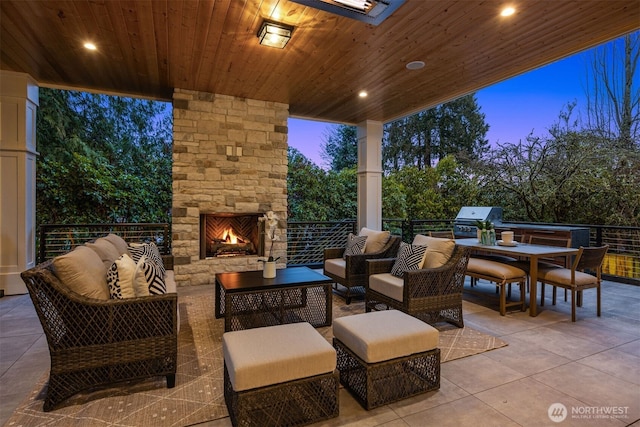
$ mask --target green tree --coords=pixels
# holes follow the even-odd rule
[[[488,150],[488,142],[485,137],[489,126],[484,122],[485,116],[481,112],[474,95],[468,95],[442,105],[393,122],[385,126],[385,136],[383,142],[383,165],[385,171],[398,170],[405,166],[414,166],[420,170],[432,167],[436,162],[449,155],[454,155],[459,162],[466,162],[470,159],[477,159]]]
[[[589,130],[603,138],[612,141],[615,148],[627,149],[640,149],[640,80],[638,72],[638,67],[640,59],[640,32],[635,32],[627,35],[612,43],[606,44],[594,50],[591,60],[590,68],[588,72],[591,85],[587,89],[587,114]]]
[[[640,223],[640,196],[637,190],[640,185],[640,157],[637,152],[628,151],[626,156],[620,156],[610,149],[610,144],[598,135],[578,127],[578,122],[571,119],[573,105],[561,114],[560,120],[550,129],[548,138],[529,136],[524,143],[500,145],[488,155],[484,164],[476,169],[483,184],[481,193],[486,204],[502,205],[509,220],[524,220],[538,222],[610,224],[625,225],[636,225]]]
[[[169,222],[171,206],[171,146],[172,132],[171,117],[165,104],[151,101],[41,88],[40,93],[40,106],[37,119],[38,145],[39,156],[37,160],[36,185],[37,198],[36,211],[36,223],[111,222]]]
[[[329,165],[331,170],[335,171],[339,171],[346,168],[352,168],[357,166],[357,129],[355,126],[341,125],[325,135],[325,140],[321,147],[321,156]]]
[[[463,169],[452,155],[444,158],[433,167],[426,169],[420,169],[415,166],[406,166],[389,174],[387,179],[395,183],[401,190],[406,208],[406,218],[413,219],[435,219],[454,218],[461,206],[470,202],[469,198],[477,193],[473,179],[467,177]]]
[[[325,186],[327,182],[326,172],[309,160],[295,148],[288,147],[288,172],[287,176],[288,198],[288,217],[290,220],[305,221],[327,221],[331,215],[329,207],[326,202],[326,197],[327,189]]]

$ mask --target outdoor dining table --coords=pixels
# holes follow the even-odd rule
[[[514,243],[514,246],[490,245],[486,245],[480,244],[476,238],[468,238],[466,239],[456,239],[456,244],[462,246],[469,247],[485,253],[504,255],[516,258],[521,257],[529,259],[530,263],[529,273],[530,281],[530,295],[529,314],[533,317],[537,316],[537,292],[538,270],[538,262],[540,258],[575,255],[580,251],[576,248],[570,248],[532,244],[520,243]]]

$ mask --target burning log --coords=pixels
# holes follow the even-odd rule
[[[256,253],[255,245],[251,242],[243,243],[227,243],[223,241],[216,241],[217,239],[212,242],[210,246],[209,251],[213,256],[223,256],[246,255],[251,255]]]

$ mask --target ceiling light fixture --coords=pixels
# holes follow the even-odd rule
[[[368,96],[368,93],[366,91],[362,90],[363,91],[360,91],[358,95],[360,98],[364,98]]]
[[[422,69],[425,65],[426,64],[422,61],[412,61],[406,64],[406,68],[410,70],[415,70]]]
[[[367,23],[377,26],[387,18],[407,0],[290,0],[296,3],[321,10]]]
[[[365,12],[369,9],[370,9],[372,5],[372,1],[366,0],[334,0],[334,2],[339,3],[352,8]]]
[[[515,12],[515,8],[511,7],[505,7],[501,12],[501,16],[505,17],[513,15]]]
[[[261,45],[283,49],[290,39],[293,31],[293,27],[283,24],[268,21],[264,21],[259,29],[257,36]]]
[[[97,50],[97,46],[93,43],[89,42],[86,42],[82,45],[88,50]]]

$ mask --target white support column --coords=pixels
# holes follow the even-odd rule
[[[365,227],[377,230],[381,230],[382,224],[382,148],[383,126],[382,122],[370,121],[366,121],[359,124],[357,128],[358,152],[358,228]]]
[[[21,272],[35,265],[35,231],[36,151],[36,114],[38,103],[38,87],[35,81],[27,74],[4,71],[0,71],[0,199],[1,203],[0,216],[0,287],[7,295],[27,293],[27,289],[20,276]]]

